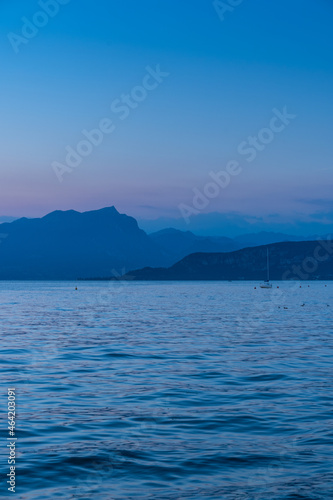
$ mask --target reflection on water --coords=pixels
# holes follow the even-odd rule
[[[0,497],[25,500],[60,499],[191,499],[195,500],[238,499],[242,500],[333,499],[332,421],[333,283],[303,283],[301,288],[291,283],[280,283],[280,289],[266,290],[254,289],[254,283],[79,283],[77,292],[73,283],[42,283],[2,282],[0,286],[1,362],[0,376],[2,389],[1,415],[2,449]],[[8,472],[5,443],[7,435],[6,388],[14,385],[17,391],[18,463],[16,495],[7,493],[5,476]]]

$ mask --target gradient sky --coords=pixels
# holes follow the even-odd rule
[[[0,215],[40,216],[56,209],[88,210],[114,205],[121,211],[140,218],[179,217],[179,203],[191,205],[194,188],[202,189],[209,180],[209,172],[223,170],[229,160],[238,160],[244,170],[205,208],[205,212],[235,212],[254,216],[273,214],[292,219],[332,212],[331,196],[333,184],[332,142],[333,90],[333,3],[329,0],[299,0],[289,1],[245,0],[221,21],[211,1],[199,0],[181,2],[173,0],[113,1],[71,0],[32,38],[15,52],[8,37],[9,32],[21,35],[24,16],[31,20],[40,9],[37,0],[2,0],[0,7],[1,44],[0,51],[2,76],[0,86],[1,126],[1,154]],[[115,120],[116,129],[72,173],[64,175],[60,184],[50,164],[55,161],[64,162],[66,145],[75,147],[83,137],[81,131],[93,129],[105,117]],[[237,151],[239,144],[269,124],[273,108],[284,108],[298,116],[249,164]],[[141,83],[148,65],[154,68],[157,64],[170,75],[123,121],[110,110],[111,102]]]

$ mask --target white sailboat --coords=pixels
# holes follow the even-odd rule
[[[269,251],[267,247],[267,280],[260,284],[260,288],[268,288],[268,289],[272,288],[272,284],[270,283],[269,276]]]

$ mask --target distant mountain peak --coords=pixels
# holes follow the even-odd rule
[[[0,232],[5,233],[7,238],[0,243],[0,279],[71,279],[97,277],[117,276],[129,269],[144,265],[164,265],[165,257],[160,249],[137,224],[134,218],[118,212],[115,207],[111,206],[98,210],[83,212],[72,210],[63,211],[57,210],[41,218],[29,219],[21,219],[12,223],[0,227]]]
[[[43,219],[50,217],[61,217],[71,215],[76,215],[95,214],[99,214],[97,213],[104,214],[108,213],[112,214],[116,214],[120,215],[120,214],[114,206],[109,206],[111,207],[106,207],[99,209],[88,211],[80,212],[72,209],[66,210],[56,210],[44,216]]]
[[[68,210],[64,211],[60,210],[56,210],[52,212],[49,212],[51,213],[45,215],[42,219],[57,218],[58,218],[74,214],[78,214],[80,213],[74,210]]]

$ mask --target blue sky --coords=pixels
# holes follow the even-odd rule
[[[229,160],[240,162],[242,171],[199,212],[243,213],[255,217],[274,214],[284,220],[308,217],[324,217],[332,211],[333,168],[331,150],[331,119],[333,112],[333,39],[331,35],[333,4],[329,0],[268,2],[263,0],[244,0],[221,20],[211,1],[113,1],[69,0],[53,18],[46,16],[46,24],[23,43],[12,34],[21,36],[27,18],[31,22],[42,9],[37,1],[28,0],[13,2],[4,0],[0,7],[1,44],[0,53],[3,78],[0,83],[1,139],[0,215],[39,216],[56,209],[89,210],[111,205],[138,218],[181,217],[179,206],[193,207],[193,188],[202,191],[209,180],[209,172],[224,170]],[[83,139],[82,130],[92,131],[105,117],[113,121],[115,129],[74,168],[62,174],[60,183],[52,165],[56,162],[66,165],[66,147],[76,148]],[[274,109],[282,110],[284,106],[296,117],[261,150],[251,164],[238,150],[240,144],[269,125]],[[149,67],[154,69],[158,65],[167,76],[123,120],[109,108],[112,103],[141,85]]]

